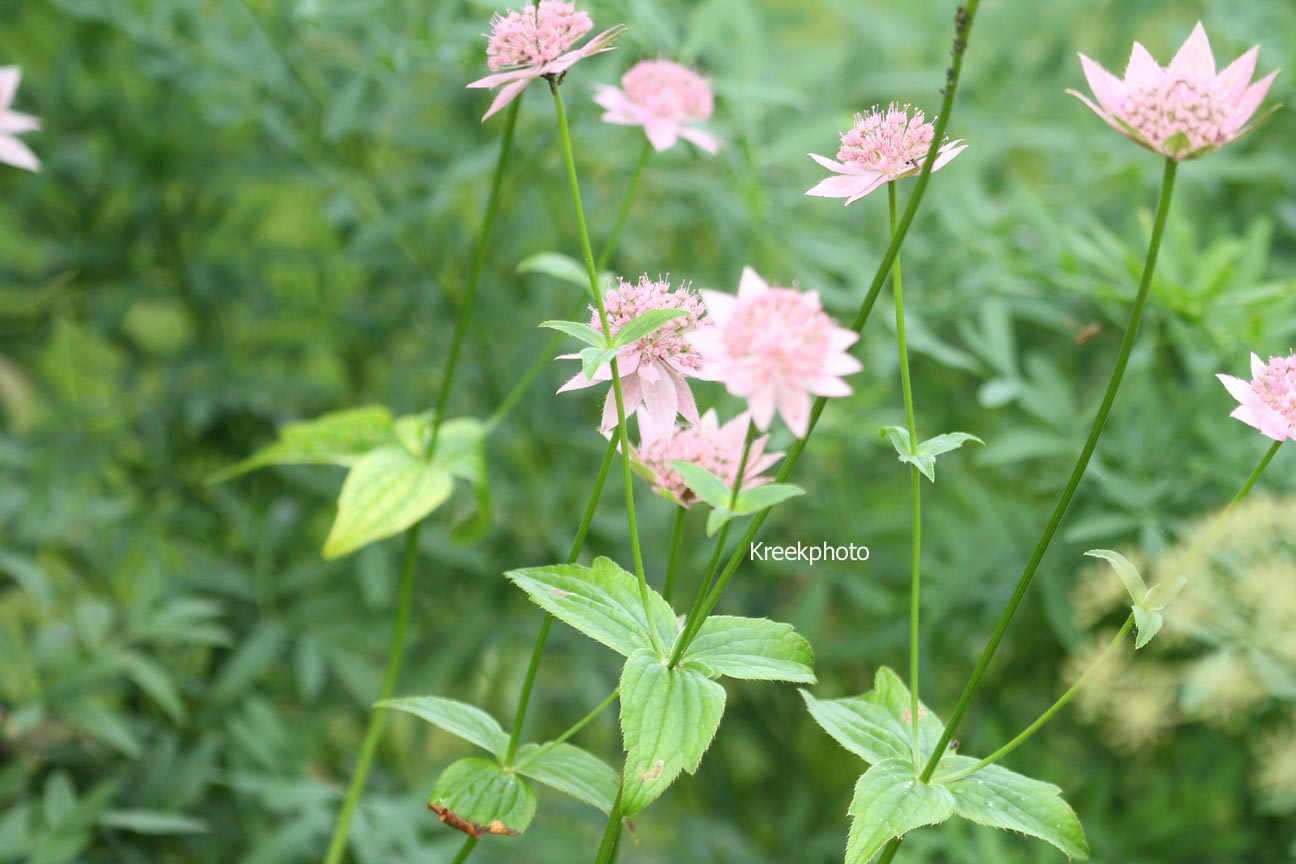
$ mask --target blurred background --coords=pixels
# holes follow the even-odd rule
[[[205,478],[270,441],[283,422],[375,402],[405,413],[430,408],[481,217],[503,119],[479,123],[490,97],[463,84],[485,73],[483,35],[497,3],[409,0],[9,0],[0,5],[0,59],[25,71],[15,107],[44,121],[26,140],[45,160],[42,174],[0,170],[0,860],[30,862],[303,862],[320,860],[381,674],[395,595],[397,541],[327,564],[319,556],[342,475],[330,469],[275,469],[213,487]],[[1121,71],[1135,38],[1164,62],[1200,18],[1224,60],[1260,42],[1260,70],[1296,68],[1296,15],[1289,0],[985,0],[949,132],[971,147],[935,178],[904,255],[920,431],[972,431],[988,443],[947,456],[925,497],[924,700],[947,714],[1069,471],[1113,361],[1146,246],[1160,165],[1063,92],[1083,85],[1077,50]],[[564,86],[596,247],[605,233],[643,141],[639,130],[602,124],[590,93],[645,56],[686,60],[713,77],[723,152],[713,161],[683,145],[651,160],[613,267],[733,291],[742,265],[819,292],[839,318],[851,318],[886,242],[884,199],[851,206],[802,196],[823,174],[804,154],[833,152],[854,111],[895,99],[935,112],[948,58],[955,3],[885,0],[607,0],[590,4],[597,27],[629,25],[617,51],[577,65]],[[1248,353],[1285,354],[1296,341],[1296,121],[1286,109],[1248,140],[1183,168],[1143,331],[1107,432],[1074,506],[959,735],[964,753],[988,753],[1044,709],[1120,616],[1112,578],[1080,555],[1094,545],[1123,549],[1156,575],[1242,483],[1267,442],[1227,416],[1233,404],[1213,373],[1246,374]],[[1098,688],[1005,762],[1062,787],[1087,828],[1095,862],[1274,862],[1296,860],[1296,455],[1281,452],[1261,484],[1267,491],[1195,570],[1194,590],[1168,614],[1168,638],[1113,666]],[[417,606],[400,693],[452,695],[509,718],[540,615],[500,572],[563,558],[601,452],[596,390],[554,396],[572,364],[552,363],[489,440],[493,528],[471,546],[451,542],[449,510],[432,516],[422,535]],[[792,621],[816,646],[820,697],[863,692],[878,665],[906,664],[908,474],[876,429],[902,421],[891,309],[885,293],[865,333],[855,396],[832,403],[793,479],[811,490],[769,520],[766,540],[868,544],[868,564],[747,564],[720,608]],[[636,862],[833,862],[841,860],[851,785],[863,767],[814,726],[793,686],[729,682],[729,710],[704,765],[640,817],[621,859]],[[540,85],[523,96],[515,155],[451,414],[487,417],[547,341],[537,322],[568,313],[579,289],[548,275],[516,273],[518,261],[543,250],[577,253],[551,101]],[[352,836],[357,862],[449,862],[462,839],[423,807],[438,771],[470,748],[412,718],[392,716]],[[527,732],[533,740],[562,731],[613,687],[619,659],[560,625],[545,658]],[[565,863],[592,857],[603,818],[587,807],[542,790],[538,820],[522,839],[485,839],[473,860]],[[1062,856],[1041,843],[956,822],[911,836],[899,861],[1057,862]],[[615,471],[586,549],[628,560],[621,491]],[[639,489],[650,573],[661,579],[671,505]],[[619,765],[619,741],[611,711],[577,741]],[[682,590],[689,591],[708,554],[699,513],[690,521]],[[1291,71],[1283,72],[1269,101],[1291,101]]]

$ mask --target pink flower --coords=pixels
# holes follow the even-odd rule
[[[737,296],[711,291],[701,292],[713,327],[693,331],[689,339],[705,361],[696,377],[723,382],[730,393],[746,399],[756,426],[763,431],[768,429],[776,409],[790,429],[800,438],[807,433],[812,396],[844,396],[852,392],[840,377],[860,370],[863,366],[845,350],[857,340],[857,334],[835,324],[822,308],[817,293],[769,286],[752,268],[744,268]]]
[[[841,136],[841,146],[837,154],[838,162],[817,154],[809,154],[811,158],[837,175],[823,180],[805,194],[818,197],[845,198],[847,206],[881,187],[885,183],[920,173],[934,137],[934,126],[926,121],[923,111],[916,110],[909,116],[910,107],[891,103],[884,113],[876,105],[866,114],[856,116],[855,126]],[[940,146],[932,170],[939,170],[967,147],[959,141],[947,142]]]
[[[693,463],[715,474],[731,488],[736,482],[750,420],[748,413],[741,414],[722,426],[718,426],[715,410],[710,410],[703,415],[699,423],[689,428],[676,428],[674,435],[645,441],[638,454],[640,463],[646,468],[658,493],[686,508],[700,500],[686,485],[671,463],[678,460]],[[742,490],[768,483],[770,478],[759,476],[781,458],[782,453],[765,453],[767,435],[753,439],[744,473]]]
[[[40,129],[40,124],[37,118],[10,109],[21,79],[21,70],[16,66],[0,67],[0,161],[15,167],[35,172],[40,169],[40,161],[28,146],[15,137],[19,134]]]
[[[1272,357],[1264,364],[1257,355],[1251,354],[1252,381],[1248,382],[1222,373],[1217,376],[1228,391],[1239,403],[1230,416],[1255,428],[1267,437],[1280,441],[1296,437],[1296,356]]]
[[[626,417],[637,413],[641,436],[645,441],[672,435],[677,413],[696,425],[699,421],[697,408],[686,378],[696,376],[702,360],[685,337],[709,328],[709,322],[701,319],[706,310],[694,292],[683,284],[673,290],[668,278],[654,281],[645,274],[635,284],[620,279],[619,287],[606,293],[605,305],[610,333],[613,337],[625,324],[651,310],[660,309],[684,309],[688,314],[668,321],[652,333],[620,349],[617,357]],[[581,371],[557,392],[584,388],[612,380],[611,363],[599,366],[591,380]],[[618,425],[614,391],[608,391],[600,427],[606,435]],[[596,310],[591,317],[590,326],[602,332],[602,325]],[[564,355],[564,359],[573,359],[580,355]]]
[[[483,121],[508,105],[536,78],[551,76],[560,76],[579,60],[611,49],[610,43],[622,34],[626,28],[619,26],[603,31],[577,50],[570,50],[576,42],[593,28],[592,18],[568,0],[540,0],[537,4],[493,18],[487,51],[487,66],[495,73],[470,83],[469,88],[502,88],[484,116]]]
[[[1070,91],[1115,129],[1147,149],[1178,161],[1200,157],[1248,133],[1256,124],[1246,125],[1259,107],[1276,76],[1276,71],[1252,84],[1259,48],[1253,47],[1218,74],[1206,32],[1199,22],[1166,68],[1161,68],[1141,44],[1135,43],[1122,81],[1083,54],[1079,55],[1088,82],[1098,105],[1076,91]]]
[[[719,140],[694,125],[706,121],[712,114],[714,103],[709,81],[683,65],[665,60],[646,60],[635,65],[621,78],[621,88],[605,85],[596,89],[595,102],[607,110],[602,119],[609,123],[642,127],[655,150],[659,152],[672,147],[681,137],[713,155],[719,150]]]

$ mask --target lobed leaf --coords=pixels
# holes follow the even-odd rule
[[[917,827],[945,822],[955,813],[956,799],[950,790],[938,784],[926,784],[917,780],[911,760],[898,758],[884,760],[870,767],[858,780],[848,813],[853,817],[846,849],[846,864],[865,864],[891,839],[900,837]]]
[[[886,667],[880,667],[875,675],[874,688],[860,696],[833,700],[818,700],[805,690],[801,691],[812,717],[842,746],[873,764],[894,758],[912,760],[912,745],[911,698],[909,689],[893,671]],[[936,715],[919,702],[919,750],[924,759],[930,755],[944,730],[944,725]]]

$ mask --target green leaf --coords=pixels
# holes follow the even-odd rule
[[[793,484],[782,484],[772,483],[748,489],[740,493],[733,509],[734,514],[740,516],[754,514],[770,508],[782,502],[805,494],[805,490]]]
[[[686,486],[707,504],[714,508],[728,508],[732,495],[732,489],[718,476],[706,469],[694,463],[682,460],[674,460],[670,464],[681,476]]]
[[[177,724],[183,722],[186,714],[178,689],[170,674],[153,660],[142,654],[132,651],[123,651],[117,658],[125,675],[142,690]]]
[[[945,433],[920,442],[916,448],[911,447],[908,430],[898,426],[888,426],[881,429],[881,434],[891,442],[901,462],[913,465],[930,481],[934,482],[935,457],[958,448],[969,441],[985,444],[982,440],[968,433],[961,432]]]
[[[315,419],[288,424],[281,429],[278,441],[247,459],[212,475],[210,482],[221,482],[262,467],[286,464],[322,464],[350,466],[374,448],[394,441],[394,421],[389,410],[380,406],[369,406],[324,414]]]
[[[508,736],[496,720],[484,711],[470,704],[455,700],[436,696],[396,698],[380,701],[374,707],[400,711],[414,715],[447,732],[487,750],[502,760],[507,752]]]
[[[427,804],[445,824],[477,838],[486,834],[515,835],[526,830],[535,814],[537,798],[525,780],[494,762],[476,757],[469,757],[453,763],[441,773]]]
[[[528,744],[519,749],[515,764],[516,772],[608,813],[612,808],[618,784],[617,773],[601,760],[579,747],[564,743],[546,749],[538,758],[533,756],[546,745]]]
[[[896,758],[908,761],[912,759],[910,692],[898,676],[887,667],[880,667],[875,676],[874,688],[860,696],[833,700],[818,700],[805,690],[801,691],[811,714],[818,724],[845,748],[873,764]],[[919,707],[919,725],[920,753],[924,758],[930,755],[944,730],[940,719],[920,702]]]
[[[1137,605],[1143,603],[1148,593],[1145,583],[1135,566],[1123,555],[1115,551],[1104,549],[1093,549],[1085,552],[1084,556],[1106,560],[1111,564],[1121,579],[1133,603]]]
[[[769,680],[811,683],[815,681],[813,651],[809,643],[788,624],[762,619],[727,616],[711,616],[706,619],[684,658],[685,662],[692,660],[721,675],[745,680]]]
[[[101,826],[147,835],[179,835],[204,833],[209,830],[206,823],[202,820],[179,813],[138,809],[109,811],[102,813],[97,820]]]
[[[718,727],[725,705],[725,689],[696,668],[680,665],[670,670],[650,650],[639,650],[628,658],[621,677],[621,724],[626,756],[622,786],[622,813],[630,817],[641,811],[664,792],[682,771],[695,772]]]
[[[848,812],[853,818],[849,834],[845,858],[846,864],[865,864],[888,842],[918,827],[944,822],[954,814],[956,803],[953,793],[944,786],[922,783],[915,777],[912,763],[906,759],[888,759],[871,766],[858,780]]]
[[[452,478],[443,468],[420,459],[399,446],[385,446],[372,451],[357,462],[345,480],[338,501],[338,513],[323,549],[325,559],[337,558],[372,542],[395,534],[414,524],[432,512],[449,498],[453,488]]]
[[[1140,605],[1151,611],[1159,611],[1163,609],[1176,598],[1187,582],[1187,577],[1181,575],[1176,577],[1165,579],[1155,585],[1148,591]]]
[[[1148,610],[1136,604],[1132,609],[1137,631],[1137,636],[1135,645],[1136,649],[1141,649],[1153,638],[1163,625],[1163,616],[1160,611]]]
[[[585,324],[579,322],[559,320],[547,320],[538,326],[555,330],[576,338],[589,345],[600,349],[610,347],[603,333]]]
[[[457,543],[471,543],[482,537],[491,526],[491,489],[485,451],[486,426],[475,418],[456,418],[443,422],[437,437],[436,451],[433,455],[432,464],[442,468],[455,477],[468,481],[472,487],[474,495],[474,506],[467,516],[457,520],[451,527],[451,539]]]
[[[959,448],[964,444],[971,441],[984,445],[984,441],[976,436],[963,432],[953,432],[938,435],[920,442],[918,449],[918,454],[926,456],[937,456]]]
[[[505,575],[527,593],[535,603],[572,627],[627,657],[641,649],[651,649],[653,645],[639,592],[637,579],[609,559],[601,557],[595,560],[592,568],[576,565],[555,565],[509,571]],[[650,590],[649,595],[654,625],[663,644],[670,647],[680,629],[674,612],[660,595]]]
[[[612,346],[617,348],[626,346],[653,333],[664,324],[671,320],[689,315],[689,310],[677,308],[660,308],[650,310],[640,315],[623,325],[616,333],[612,341]]]
[[[420,459],[427,460],[434,424],[434,416],[432,412],[421,413],[402,416],[393,423],[393,430],[396,438],[411,454]]]
[[[611,362],[618,355],[615,348],[600,348],[590,347],[581,350],[579,355],[582,363],[582,371],[587,380],[593,380],[596,372],[600,367]]]
[[[540,273],[589,290],[588,271],[584,265],[568,255],[550,251],[533,254],[519,262],[516,269],[518,273]]]
[[[1061,797],[1061,790],[1054,785],[1029,778],[994,764],[947,785],[955,800],[957,814],[978,824],[1015,831],[1049,842],[1071,858],[1086,860],[1089,851],[1083,829],[1073,810]],[[978,761],[970,757],[951,755],[942,760],[942,769],[947,767],[952,771],[962,770]]]
[[[706,534],[708,538],[713,537],[722,526],[738,516],[726,507],[718,507],[711,510],[708,516],[706,527]]]

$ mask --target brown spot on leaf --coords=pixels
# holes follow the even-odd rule
[[[557,588],[551,588],[551,593],[556,597],[560,598],[564,598],[568,596],[570,592]]]
[[[650,769],[639,769],[637,773],[638,780],[642,782],[651,782],[660,778],[664,770],[664,764],[663,760],[656,760]]]
[[[474,837],[479,838],[487,834],[515,836],[520,832],[508,828],[498,819],[492,820],[489,825],[483,825],[464,818],[456,814],[448,808],[429,801],[428,808],[437,814],[440,821],[448,826]]]
[[[1087,324],[1077,331],[1073,339],[1077,345],[1083,345],[1094,339],[1101,333],[1103,328],[1100,322],[1095,321]]]

